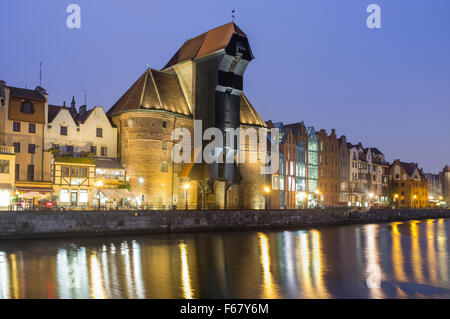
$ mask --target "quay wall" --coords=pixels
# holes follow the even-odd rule
[[[364,211],[354,211],[342,208],[334,209],[292,210],[246,210],[182,211],[116,211],[112,210],[98,211],[64,211],[60,212],[44,211],[0,212],[0,239],[50,237],[59,237],[97,235],[147,233],[240,230],[261,229],[299,228],[325,225],[339,225],[361,223],[374,223],[415,219],[440,218],[450,217],[450,209],[402,209],[398,210],[386,209],[376,209]]]

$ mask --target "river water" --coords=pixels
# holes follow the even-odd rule
[[[292,230],[147,235],[35,240],[0,241],[0,298],[450,298],[450,281],[449,277],[450,257],[448,238],[450,234],[450,219],[432,219],[380,224],[339,226]]]

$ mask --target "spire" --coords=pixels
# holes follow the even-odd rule
[[[74,97],[73,95],[71,104],[70,113],[73,115],[71,116],[75,116],[77,114],[76,103]]]

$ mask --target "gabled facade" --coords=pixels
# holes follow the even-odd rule
[[[393,206],[400,208],[428,208],[428,183],[421,169],[420,170],[417,163],[405,163],[397,159],[390,165],[390,173],[391,193],[393,200]]]
[[[102,107],[97,106],[89,110],[83,104],[77,112],[74,98],[70,107],[49,105],[48,120],[45,130],[44,138],[45,142],[45,158],[59,205],[65,207],[79,207],[98,206],[99,190],[96,186],[96,182],[100,181],[104,189],[115,188],[119,185],[125,184],[125,169],[117,162],[117,129],[111,124]],[[104,195],[103,203],[107,203],[108,199]]]

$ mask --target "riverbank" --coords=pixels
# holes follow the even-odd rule
[[[363,211],[354,211],[344,208],[332,209],[298,210],[236,210],[228,211],[224,210],[210,211],[76,211],[54,212],[47,211],[33,212],[0,212],[0,239],[20,239],[76,236],[141,234],[179,232],[210,231],[229,231],[236,230],[298,228],[325,225],[340,225],[362,223],[374,223],[405,220],[450,217],[450,209],[406,209],[398,210],[382,209]]]

